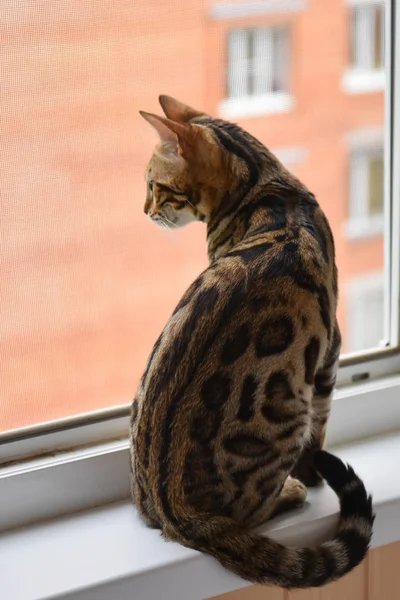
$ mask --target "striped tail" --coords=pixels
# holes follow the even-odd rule
[[[279,586],[286,589],[317,587],[322,586],[343,576],[362,562],[369,548],[374,520],[371,497],[367,493],[363,483],[350,466],[346,466],[340,459],[325,451],[318,451],[315,456],[314,463],[317,470],[338,495],[340,502],[340,519],[334,538],[314,548],[288,548],[266,537],[246,531],[229,519],[229,526],[221,532],[220,519],[216,519],[214,528],[213,518],[208,518],[204,528],[199,522],[200,515],[196,515],[196,519],[199,524],[198,533],[192,536],[184,535],[183,527],[179,527],[182,543],[213,556],[228,570],[253,583]]]

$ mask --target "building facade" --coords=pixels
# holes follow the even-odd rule
[[[0,20],[0,30],[5,50],[2,54],[2,184],[1,305],[2,385],[5,399],[0,418],[0,430],[130,402],[152,345],[185,288],[206,265],[205,228],[201,223],[170,234],[153,226],[144,216],[144,170],[157,138],[138,113],[139,109],[158,112],[158,94],[167,93],[208,112],[238,122],[265,143],[315,193],[330,221],[335,235],[340,278],[339,317],[343,332],[345,352],[377,346],[383,335],[383,195],[384,97],[383,2],[366,0],[334,0],[162,1],[58,0],[37,11],[32,3],[9,3]]]

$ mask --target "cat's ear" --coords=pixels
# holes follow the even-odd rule
[[[178,138],[176,134],[168,127],[163,123],[163,118],[153,114],[143,111],[139,111],[140,115],[155,129],[159,136],[162,142],[169,143],[176,146],[178,145]]]
[[[179,154],[184,158],[188,158],[194,149],[195,133],[190,125],[182,124],[166,118],[142,111],[140,111],[141,116],[157,131],[162,142],[167,145],[169,149]]]
[[[196,117],[204,115],[204,113],[197,110],[167,95],[159,95],[159,102],[166,116],[170,119],[176,122],[183,123],[187,123],[192,119]]]

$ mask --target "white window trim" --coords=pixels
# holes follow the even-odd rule
[[[0,535],[0,563],[2,567],[1,589],[5,599],[20,600],[127,600],[133,598],[144,600],[200,600],[248,586],[249,584],[227,572],[212,558],[174,543],[166,543],[157,531],[146,528],[140,521],[130,502],[121,502],[10,532]],[[400,435],[396,434],[358,444],[335,449],[335,453],[353,466],[373,495],[376,518],[372,543],[373,548],[400,540],[400,480],[397,475],[400,458]],[[308,502],[305,507],[274,520],[259,530],[285,545],[310,546],[329,538],[334,531],[337,521],[338,502],[331,488],[325,487],[309,492]]]
[[[358,68],[350,66],[345,71],[342,78],[342,90],[346,93],[355,95],[359,94],[383,92],[385,90],[386,82],[386,76],[384,68],[374,70]],[[347,4],[352,8],[359,7],[365,5],[384,5],[384,0],[347,0]]]
[[[384,278],[382,270],[376,270],[372,272],[368,271],[351,279],[346,286],[347,290],[347,294],[351,295],[357,300],[360,296],[372,291],[378,290],[383,288],[384,284]]]
[[[218,112],[222,118],[230,119],[235,118],[242,118],[262,116],[264,115],[284,113],[293,109],[295,104],[293,96],[285,92],[271,92],[271,93],[258,96],[252,96],[226,99],[221,102],[218,107]]]
[[[212,5],[209,10],[210,17],[214,20],[222,20],[246,18],[281,13],[294,13],[301,12],[307,9],[307,0],[251,0],[242,2],[223,2]]]
[[[386,119],[385,134],[392,144],[386,144],[384,157],[385,167],[385,193],[395,202],[385,202],[384,213],[386,230],[391,231],[391,235],[384,238],[385,250],[385,276],[391,280],[391,289],[386,301],[386,337],[391,339],[392,343],[400,346],[400,196],[400,43],[400,0],[388,0],[385,12],[385,25],[386,31],[391,31],[391,35],[386,35],[385,44],[385,50],[386,72],[391,74],[385,97],[385,111],[389,118]]]
[[[346,0],[346,4],[350,6],[355,7],[363,5],[374,4],[384,4],[385,0]]]
[[[385,90],[386,82],[386,77],[384,69],[371,70],[365,69],[360,69],[353,67],[349,67],[345,72],[342,78],[342,90],[347,93],[354,95],[359,94],[383,92]]]
[[[385,131],[383,126],[378,126],[376,127],[371,127],[349,131],[346,135],[345,141],[349,152],[352,152],[362,150],[373,150],[380,147],[384,148]]]
[[[289,167],[307,162],[309,156],[309,152],[307,148],[299,147],[293,146],[295,147],[283,147],[272,149],[273,153],[284,166]]]
[[[290,51],[289,30],[285,27],[253,27],[248,30],[241,28],[232,31],[231,35],[235,33],[240,35],[231,49],[231,37],[229,39],[228,88],[227,97],[219,103],[218,110],[221,116],[228,119],[252,117],[286,112],[292,109],[294,104],[293,96],[286,90],[289,67],[286,63]],[[243,48],[240,52],[240,42],[249,41],[249,35],[254,42],[258,40],[257,51],[251,59]],[[256,78],[256,82],[261,80],[261,87],[248,95],[244,95],[248,88],[250,71],[263,76]],[[283,75],[282,89],[274,91],[269,89],[275,74],[280,80]],[[273,57],[279,55],[284,64],[278,65]],[[279,54],[283,33],[284,53]],[[271,59],[271,61],[265,61],[265,55]],[[282,72],[274,73],[275,68]]]
[[[347,282],[345,291],[346,297],[346,310],[348,321],[347,335],[350,340],[354,331],[353,327],[356,324],[351,322],[354,317],[355,318],[363,314],[363,304],[366,295],[377,291],[381,292],[384,298],[384,275],[382,270],[378,271],[368,271],[361,275],[356,276]],[[382,337],[377,342],[378,347],[385,347],[386,341],[384,338],[384,331],[382,327]],[[363,324],[363,331],[368,325],[368,321]]]
[[[381,236],[384,231],[384,215],[374,215],[370,217],[350,218],[344,225],[345,234],[348,239],[353,241],[364,240],[367,238]]]

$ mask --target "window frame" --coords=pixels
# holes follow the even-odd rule
[[[129,496],[129,443],[127,438],[130,406],[124,405],[0,434],[0,496],[2,500],[0,530],[123,499]],[[392,36],[386,36],[386,69],[391,75],[386,100],[386,132],[389,142],[385,146],[385,180],[387,197],[396,201],[385,202],[385,220],[392,234],[385,237],[385,277],[391,277],[390,294],[385,294],[386,313],[385,336],[391,339],[394,346],[354,355],[346,355],[341,358],[338,385],[334,399],[328,435],[329,444],[339,444],[400,429],[400,415],[398,400],[400,389],[400,353],[399,349],[400,327],[400,179],[400,35],[396,36],[395,31],[400,32],[400,3],[396,0],[387,3],[386,18],[386,31],[391,30]]]
[[[285,25],[265,25],[258,26],[231,28],[228,33],[226,96],[229,101],[241,100],[250,102],[254,99],[274,94],[283,94],[288,93],[289,63],[287,55],[290,51],[290,28]],[[257,80],[257,70],[267,62],[268,54],[272,57],[271,71],[267,73],[268,87],[272,88],[275,80],[286,80],[280,88],[261,91],[255,89]],[[235,55],[235,47],[239,41],[234,37],[241,37],[245,50],[245,56]],[[278,64],[276,60],[279,48],[283,42],[285,46],[285,55],[284,60],[286,64]],[[242,66],[241,78],[236,77]],[[235,93],[235,88],[242,87],[238,94]],[[237,84],[237,79],[242,79],[240,87]]]
[[[2,588],[6,597],[28,600],[111,600],[125,600],[133,598],[152,600],[160,595],[167,600],[211,598],[247,586],[246,582],[228,573],[210,557],[177,544],[166,544],[158,532],[145,527],[140,521],[130,502],[126,501],[112,504],[12,531],[3,534],[0,549],[3,569]],[[334,449],[335,454],[353,466],[365,482],[368,491],[372,492],[376,517],[371,547],[374,548],[400,540],[400,482],[396,476],[397,465],[400,458],[400,439],[398,435],[389,435],[382,439],[367,440],[359,444]],[[330,537],[337,521],[337,499],[327,485],[317,490],[310,490],[307,505],[266,525],[262,530],[275,540],[289,546],[314,545]],[[20,577],[21,565],[24,564],[24,577]]]
[[[372,0],[368,2],[355,3],[352,8],[351,44],[352,50],[351,57],[351,67],[358,70],[367,70],[371,72],[383,69],[384,63],[384,37],[380,41],[379,57],[380,61],[378,66],[374,66],[375,60],[377,58],[375,54],[376,50],[376,40],[375,36],[376,30],[376,18],[383,20],[379,24],[382,28],[380,33],[383,34],[384,30],[384,13],[378,17],[379,9],[384,11],[385,5],[382,0]],[[366,66],[362,66],[358,63],[356,55],[357,53],[357,39],[359,32],[357,29],[357,16],[362,16],[362,11],[370,11],[363,14],[373,21],[367,23],[369,29],[373,31],[373,48],[370,43],[364,46],[364,56],[357,58],[362,59],[369,58],[372,64]],[[367,39],[370,40],[369,36]]]
[[[286,112],[294,108],[294,101],[291,91],[291,81],[292,27],[290,21],[284,20],[275,24],[264,23],[245,26],[231,27],[227,30],[226,45],[226,66],[225,99],[220,102],[219,111],[224,118],[253,117],[269,114]],[[256,31],[269,31],[271,46],[277,45],[277,33],[283,33],[285,38],[285,56],[286,64],[283,72],[278,77],[285,80],[286,89],[279,89],[261,93],[252,93],[236,96],[230,94],[232,66],[230,61],[231,51],[231,37],[234,32],[244,32],[247,37],[247,47],[254,47],[254,33]],[[245,77],[247,90],[252,87],[250,74],[257,62],[257,57],[253,54],[250,58],[248,52],[243,60],[246,64],[246,72]],[[276,51],[272,48],[273,57]],[[274,80],[274,72],[270,78]]]
[[[368,301],[369,294],[378,293],[382,298],[381,314],[382,320],[382,332],[381,339],[377,339],[378,347],[385,345],[384,332],[384,302],[385,290],[384,273],[382,269],[378,271],[369,271],[350,279],[346,286],[345,294],[346,298],[346,308],[345,308],[347,323],[346,334],[347,332],[347,341],[356,339],[359,332],[355,333],[358,327],[359,329],[360,323],[356,321],[359,315],[363,318],[363,325],[362,329],[365,329],[364,324],[370,320],[364,319],[366,310],[368,310],[366,305]],[[355,346],[350,342],[350,346]],[[366,344],[361,345],[365,348]]]
[[[387,13],[391,13],[389,3],[384,0],[347,0],[347,4],[349,9],[349,65],[342,77],[342,87],[344,91],[350,94],[359,94],[379,92],[385,90],[386,74],[390,72],[387,67],[387,64],[377,68],[364,68],[352,64],[354,27],[354,9],[381,4],[384,8],[385,33],[389,31],[387,27]],[[389,60],[387,40],[384,40],[384,45],[383,59],[385,62]]]
[[[383,235],[385,226],[384,202],[381,213],[373,214],[369,214],[369,200],[368,196],[362,197],[357,193],[362,187],[363,182],[359,180],[369,176],[368,169],[368,159],[377,157],[385,159],[385,152],[384,127],[360,130],[351,132],[347,137],[348,147],[348,217],[344,225],[346,237],[350,239],[361,239],[372,236]],[[354,169],[363,169],[363,173],[355,173]],[[356,177],[359,181],[354,181]],[[368,181],[364,182],[368,185]]]

